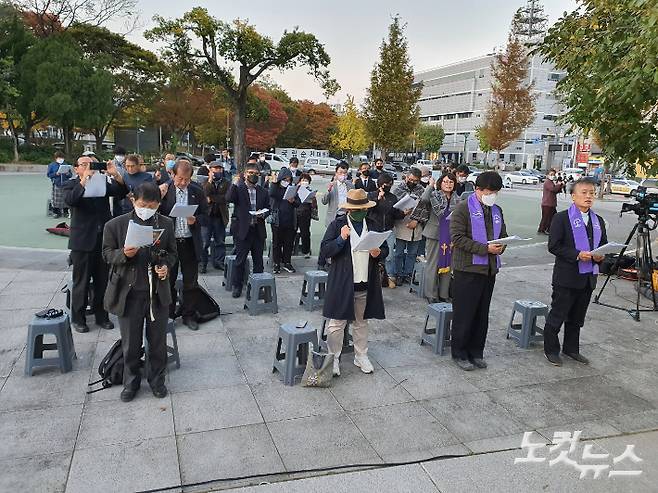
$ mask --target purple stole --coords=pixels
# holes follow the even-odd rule
[[[486,245],[488,241],[482,205],[474,192],[467,200],[471,223],[471,235],[473,240]],[[502,214],[500,208],[496,205],[492,206],[493,232],[493,240],[500,238],[502,223]],[[474,254],[472,262],[475,265],[488,265],[488,255],[478,255]],[[499,256],[496,254],[496,263],[498,269],[501,265]]]
[[[580,251],[591,251],[592,247],[590,246],[585,223],[582,217],[581,211],[573,203],[568,210],[569,221],[574,239],[575,248]],[[592,223],[593,237],[593,248],[600,246],[601,236],[601,227],[597,215],[590,210],[588,212],[590,222]],[[579,274],[592,274],[597,275],[600,267],[591,260],[584,261],[578,260]]]
[[[439,246],[438,269],[438,274],[441,274],[450,272],[452,253],[452,245],[450,233],[450,220],[446,218],[452,211],[447,208],[439,218]]]

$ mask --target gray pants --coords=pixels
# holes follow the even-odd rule
[[[367,297],[367,291],[355,291],[354,296],[355,315],[356,319],[351,325],[353,341],[355,351],[355,355],[367,355],[368,322],[363,318],[365,310]],[[343,344],[344,330],[348,320],[340,320],[330,319],[326,327],[327,335],[327,343],[329,352],[334,353],[337,357],[341,352]]]
[[[449,292],[451,273],[438,274],[438,263],[441,241],[430,238],[426,238],[426,255],[427,263],[423,273],[425,286],[425,292],[423,293],[425,297],[431,299],[439,297],[445,299],[449,299]]]

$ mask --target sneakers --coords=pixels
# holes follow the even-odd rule
[[[290,273],[295,273],[296,271],[294,267],[289,263],[285,263],[287,264],[283,264],[282,269],[287,272]]]
[[[562,353],[565,355],[583,364],[588,365],[589,363],[589,359],[579,353]]]
[[[562,359],[560,358],[559,354],[551,354],[545,353],[545,356],[548,361],[553,365],[559,367],[561,367],[563,363]]]
[[[280,274],[281,270],[281,269],[280,265],[276,264],[274,264],[272,269],[272,273],[275,274]]]
[[[486,361],[482,358],[473,358],[469,361],[476,367],[480,369],[486,369],[488,365],[487,365]]]
[[[340,365],[339,354],[335,354],[334,356],[333,365],[333,376],[340,376]]]
[[[359,355],[355,354],[354,361],[354,365],[360,368],[362,372],[368,374],[373,373],[374,368],[367,355],[368,354]]]
[[[460,368],[465,371],[472,371],[476,369],[475,365],[468,360],[466,359],[453,358],[453,362]]]
[[[306,253],[305,255],[304,253],[304,258],[306,259],[310,259],[311,256],[310,253]]]

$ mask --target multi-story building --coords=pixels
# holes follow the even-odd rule
[[[442,159],[447,161],[472,163],[477,161],[484,162],[486,155],[479,148],[476,130],[485,120],[487,104],[491,96],[492,80],[491,66],[496,54],[491,54],[420,72],[414,75],[415,83],[422,83],[423,87],[419,101],[421,121],[442,126],[446,135],[440,154]],[[536,118],[518,140],[502,151],[499,157],[500,161],[514,166],[548,168],[562,165],[571,155],[571,146],[574,139],[564,135],[568,128],[556,124],[557,117],[565,110],[555,97],[556,84],[565,75],[537,56],[532,56],[529,62],[529,78],[535,82],[534,91],[536,98]],[[496,161],[493,151],[489,156],[489,163]]]

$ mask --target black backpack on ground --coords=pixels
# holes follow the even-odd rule
[[[124,360],[122,348],[122,342],[120,338],[112,346],[99,365],[98,371],[100,379],[89,384],[90,387],[99,383],[103,386],[97,389],[87,391],[88,394],[100,391],[115,385],[119,385],[123,383],[123,378]]]
[[[200,284],[197,288],[196,298],[197,302],[195,313],[197,322],[202,323],[209,321],[219,316],[221,312],[219,305],[214,299]]]

